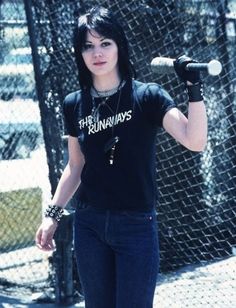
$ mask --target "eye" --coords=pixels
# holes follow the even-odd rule
[[[83,47],[83,51],[85,51],[90,49],[94,46],[90,43],[85,43]]]
[[[101,46],[104,47],[110,46],[111,44],[111,42],[107,41],[103,42],[102,42]]]

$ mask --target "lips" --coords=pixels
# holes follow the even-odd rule
[[[107,62],[95,62],[94,65],[97,66],[101,66],[105,64]]]

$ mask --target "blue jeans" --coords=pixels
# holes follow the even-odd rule
[[[79,273],[84,293],[86,308],[149,308],[153,307],[153,300],[159,265],[159,252],[157,232],[157,224],[155,211],[149,212],[118,211],[114,210],[101,210],[86,206],[85,208],[76,210],[75,221],[75,249]]]

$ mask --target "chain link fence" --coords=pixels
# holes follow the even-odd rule
[[[34,239],[35,231],[41,220],[41,210],[43,202],[45,202],[49,195],[48,169],[46,159],[41,122],[40,112],[37,99],[34,72],[25,9],[23,1],[1,1],[0,1],[0,126],[0,230],[0,281],[1,289],[10,286],[34,286],[35,282],[43,285],[48,278],[48,259],[34,247]]]
[[[42,137],[41,124],[44,138],[39,137],[36,143],[42,151],[37,157],[37,164],[32,164],[31,172],[38,179],[38,162],[44,158],[40,173],[44,179],[40,185],[30,186],[29,197],[17,195],[5,195],[1,199],[3,234],[11,228],[12,236],[16,239],[13,246],[7,238],[0,246],[1,251],[11,263],[11,268],[3,261],[0,271],[0,276],[3,282],[15,282],[18,271],[23,269],[24,275],[16,283],[34,287],[45,288],[53,283],[57,285],[60,281],[56,278],[51,277],[50,262],[32,247],[34,241],[23,237],[30,234],[29,225],[33,228],[40,219],[41,203],[37,200],[33,213],[30,207],[24,206],[23,213],[20,205],[28,203],[32,206],[36,197],[44,199],[45,178],[49,178],[52,192],[54,192],[63,166],[63,139],[64,131],[61,110],[63,100],[66,94],[78,88],[77,70],[73,56],[72,35],[77,16],[96,4],[109,6],[124,25],[131,49],[131,57],[138,74],[138,79],[142,81],[153,81],[162,84],[176,100],[180,109],[187,114],[187,98],[184,89],[175,74],[163,75],[153,74],[150,63],[153,58],[159,56],[174,58],[184,53],[200,62],[208,62],[213,59],[219,60],[223,67],[222,73],[216,78],[203,73],[205,99],[209,121],[209,134],[207,148],[203,153],[194,153],[185,149],[162,131],[157,135],[157,183],[160,190],[160,201],[157,206],[159,226],[161,257],[161,272],[157,285],[155,303],[157,307],[208,307],[231,308],[236,306],[236,236],[235,196],[236,178],[236,111],[236,5],[234,1],[169,0],[165,1],[145,0],[139,1],[123,0],[103,1],[87,0],[43,1],[39,0],[23,1],[5,1],[1,0],[0,20],[1,46],[5,56],[1,52],[1,62],[0,75],[5,64],[4,58],[19,48],[31,48],[33,61],[29,63],[34,69],[36,83],[29,81],[32,91],[27,90],[26,95],[12,91],[7,87],[7,95],[1,98],[8,107],[19,94],[26,104],[30,98],[32,104],[37,105],[35,86],[37,90],[41,121],[38,131]],[[32,263],[25,269],[25,252],[19,257],[17,248],[29,249]],[[1,164],[14,162],[15,149],[12,154],[3,154]],[[15,222],[22,213],[17,229],[5,223],[8,216]],[[17,89],[22,74],[18,72],[14,88]],[[15,178],[15,182],[20,182],[21,170],[14,167],[19,173]],[[48,164],[45,162],[44,142]],[[12,33],[9,29],[21,29]],[[27,272],[31,278],[24,279]],[[21,113],[23,119],[26,107]],[[32,264],[37,264],[36,272]],[[23,177],[27,177],[24,168]],[[33,118],[30,114],[26,118]]]

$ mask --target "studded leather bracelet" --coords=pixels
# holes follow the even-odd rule
[[[202,101],[204,99],[203,96],[203,87],[202,83],[198,83],[191,85],[187,85],[187,93],[189,98],[189,102],[194,102],[192,103]]]
[[[61,220],[64,210],[63,208],[56,205],[48,205],[47,209],[45,210],[44,215],[45,217],[49,217],[55,219],[58,223]]]

